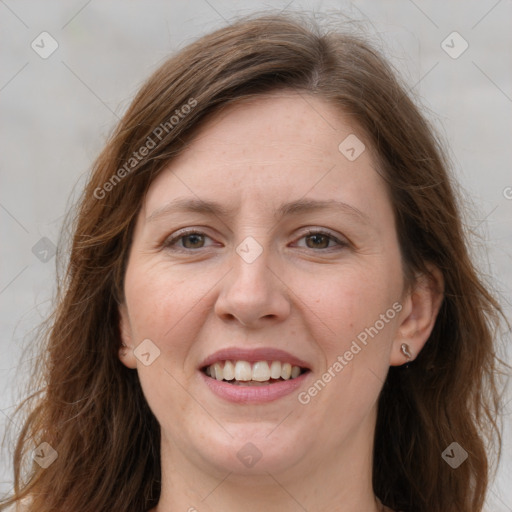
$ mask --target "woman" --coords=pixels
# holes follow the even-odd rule
[[[498,406],[493,331],[502,311],[478,276],[468,254],[455,193],[440,144],[386,61],[362,39],[347,33],[323,33],[294,17],[279,15],[242,20],[197,40],[161,66],[143,86],[98,159],[79,206],[68,267],[48,337],[44,363],[46,386],[31,409],[15,451],[15,495],[6,505],[24,500],[29,511],[296,511],[482,511],[489,474],[487,441],[499,436],[494,419]],[[25,476],[20,467],[26,455],[35,460]]]

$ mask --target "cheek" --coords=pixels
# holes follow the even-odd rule
[[[137,361],[137,370],[144,395],[151,409],[160,423],[165,425],[180,424],[182,418],[189,414],[200,415],[196,403],[185,390],[189,385],[189,380],[193,375],[193,371],[186,364],[188,355],[201,327],[201,321],[197,316],[201,310],[201,305],[212,285],[204,280],[185,278],[175,270],[161,263],[148,265],[143,262],[133,260],[127,269],[125,280],[125,295],[129,313],[131,332],[134,346],[138,345],[142,340],[149,339],[158,347],[159,356],[148,367]]]
[[[162,360],[170,362],[174,372],[189,374],[194,368],[188,366],[188,356],[194,345],[194,340],[198,339],[204,321],[205,311],[213,307],[210,293],[222,276],[214,272],[184,272],[179,267],[170,265],[166,262],[147,263],[143,261],[134,259],[127,269],[125,280],[125,293],[129,314],[131,331],[135,345],[144,339],[149,338],[157,345],[161,352]]]
[[[156,340],[163,341],[167,333],[185,317],[192,307],[201,291],[200,283],[194,283],[194,287],[176,272],[160,264],[148,265],[134,260],[127,268],[125,280],[125,294],[130,314],[131,325],[134,332],[141,336],[154,336]]]
[[[310,307],[308,315],[317,327],[317,341],[322,342],[324,352],[332,359],[342,351],[347,350],[351,343],[358,335],[378,322],[377,327],[381,327],[381,315],[386,313],[400,297],[400,275],[389,266],[373,262],[371,266],[367,266],[340,268],[336,275],[317,276],[313,279],[303,280],[301,286],[303,301]],[[393,311],[386,318],[385,328],[381,329],[383,335],[390,333],[393,323],[391,315],[395,316]]]
[[[389,365],[389,354],[392,340],[396,331],[398,314],[395,307],[400,296],[400,275],[390,273],[390,267],[383,268],[376,264],[372,268],[346,269],[336,278],[316,280],[316,286],[309,282],[304,297],[309,296],[311,309],[308,314],[314,337],[324,357],[324,366],[317,371],[316,378],[301,396],[301,404],[308,402],[319,428],[324,424],[334,427],[325,436],[332,436],[333,443],[346,430],[359,424],[373,408],[385,380]]]

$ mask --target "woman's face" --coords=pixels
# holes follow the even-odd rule
[[[398,328],[407,310],[401,304],[404,287],[400,255],[391,204],[381,177],[377,173],[363,134],[330,104],[308,95],[281,92],[230,107],[203,126],[189,146],[151,185],[136,224],[124,285],[126,302],[121,309],[122,340],[135,351],[121,357],[125,365],[137,369],[146,399],[162,428],[162,454],[168,454],[179,464],[220,474],[313,471],[316,466],[334,465],[341,452],[370,458],[377,400],[390,364],[396,364]],[[210,365],[212,377],[203,368]]]

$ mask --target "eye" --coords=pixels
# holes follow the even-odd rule
[[[186,252],[205,248],[205,239],[212,239],[202,232],[197,230],[184,230],[169,238],[164,243],[164,247],[170,250]],[[298,240],[306,239],[306,248],[311,249],[329,249],[333,248],[333,244],[341,248],[349,246],[348,242],[340,240],[331,233],[327,231],[319,229],[310,229]]]
[[[201,232],[196,230],[185,230],[187,231],[182,231],[175,235],[169,238],[164,242],[164,246],[170,250],[183,251],[189,250],[200,249],[204,247],[204,242],[205,238],[211,238]],[[176,247],[179,242],[183,242],[181,246]]]
[[[327,231],[319,229],[308,230],[299,240],[306,239],[306,247],[310,249],[327,249],[331,248],[330,243],[333,242],[340,247],[347,247],[349,244],[345,241],[341,241],[337,238],[331,233]]]

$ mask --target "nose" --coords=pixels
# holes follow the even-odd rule
[[[225,321],[237,321],[245,327],[255,328],[283,321],[290,313],[290,305],[288,289],[283,281],[279,276],[280,273],[276,266],[272,267],[269,249],[263,248],[261,254],[253,261],[245,259],[234,250],[232,257],[232,271],[228,273],[225,279],[214,308],[216,314]]]

